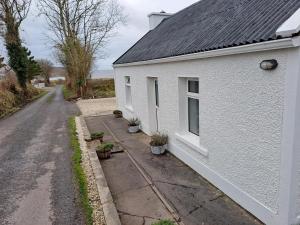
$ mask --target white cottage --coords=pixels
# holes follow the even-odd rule
[[[149,15],[150,23],[150,31],[114,63],[118,108],[123,111],[125,118],[138,117],[141,121],[143,131],[148,134],[158,131],[168,132],[169,138],[169,151],[179,158],[246,209],[268,225],[289,225],[300,224],[300,36],[300,0],[202,0],[173,15],[163,13],[153,13]]]

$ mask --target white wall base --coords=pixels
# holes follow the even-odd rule
[[[168,150],[178,158],[180,159],[198,173],[218,188],[240,205],[248,211],[254,215],[263,222],[268,225],[277,225],[276,221],[276,217],[277,217],[276,213],[269,209],[249,195],[241,190],[226,179],[222,177],[214,171],[210,169],[188,153],[188,152],[183,150],[182,148],[178,148],[175,143],[169,143],[169,148]]]

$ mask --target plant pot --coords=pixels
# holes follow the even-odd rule
[[[117,118],[122,118],[123,117],[122,114],[114,114],[114,117]]]
[[[137,126],[129,126],[128,128],[128,132],[131,133],[137,133],[140,129],[139,125]]]
[[[100,138],[99,139],[100,143],[103,143],[103,137],[102,137]]]
[[[98,158],[101,160],[105,159],[109,159],[111,156],[111,151],[105,152],[96,151]]]
[[[166,145],[160,146],[150,146],[152,154],[156,155],[160,155],[164,154],[167,148],[167,143]]]

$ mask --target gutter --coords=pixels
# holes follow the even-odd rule
[[[135,66],[147,65],[176,62],[208,58],[224,56],[240,54],[247,53],[265,51],[281,49],[291,48],[300,46],[300,38],[298,35],[297,37],[287,38],[277,40],[258,43],[240,46],[209,51],[190,54],[179,56],[170,57],[158,59],[129,63],[121,64],[114,64],[113,67],[114,68],[126,67]]]

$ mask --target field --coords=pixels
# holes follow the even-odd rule
[[[96,80],[92,80],[88,81],[88,92],[86,97],[89,98],[104,98],[115,97],[115,84],[113,79],[94,79]]]
[[[115,97],[115,88],[114,79],[97,79],[93,80],[89,80],[87,84],[87,91],[83,99],[108,98],[113,97]],[[64,95],[65,99],[70,100],[76,99],[79,98],[75,92],[65,87],[64,88]]]

